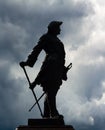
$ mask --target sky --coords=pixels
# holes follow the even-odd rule
[[[40,37],[47,31],[47,27],[50,22],[54,20],[63,21],[61,28],[61,33],[59,36],[60,40],[64,43],[66,54],[66,61],[65,65],[67,65],[72,61],[73,67],[68,73],[68,79],[66,82],[64,81],[58,93],[57,98],[57,107],[60,113],[64,115],[64,120],[67,125],[72,125],[77,130],[105,130],[105,64],[105,12],[105,0],[39,0],[0,0],[0,130],[13,130],[20,125],[27,125],[27,120],[30,118],[41,118],[40,113],[37,107],[36,107],[30,112],[27,110],[35,103],[32,93],[29,89],[28,83],[24,74],[23,70],[20,68],[19,63],[21,61],[25,61],[32,49],[37,43]],[[43,50],[38,58],[38,60],[33,68],[26,67],[26,69],[31,81],[33,81],[37,74],[40,68],[45,56],[45,52]],[[40,86],[37,86],[35,89],[36,94],[38,97],[42,94],[42,90]],[[40,104],[43,109],[43,97]]]

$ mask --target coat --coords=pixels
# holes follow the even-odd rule
[[[65,60],[65,52],[63,43],[60,41],[58,37],[48,33],[47,33],[43,35],[39,40],[38,44],[34,47],[32,52],[31,53],[28,57],[27,61],[28,65],[32,67],[36,61],[38,56],[42,50],[44,50],[46,54],[45,59],[37,76],[35,80],[36,82],[36,84],[40,84],[42,86],[53,84],[56,86],[57,84],[58,86],[62,84],[62,77],[64,68]]]

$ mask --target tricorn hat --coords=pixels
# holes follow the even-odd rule
[[[60,26],[63,22],[61,21],[53,21],[49,23],[48,28],[49,29],[55,28]]]

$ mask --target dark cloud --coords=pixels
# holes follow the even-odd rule
[[[11,49],[16,51],[16,48],[15,50],[14,46],[24,45],[24,47],[27,46],[29,47],[30,43],[32,45],[36,38],[40,36],[37,35],[43,34],[40,32],[44,32],[48,23],[52,20],[61,20],[65,22],[67,20],[71,19],[72,22],[76,21],[76,19],[81,19],[89,15],[89,11],[90,13],[92,10],[88,4],[88,1],[87,3],[81,2],[74,3],[73,1],[69,2],[66,3],[62,1],[63,2],[58,1],[51,5],[49,3],[45,2],[43,7],[40,1],[37,7],[37,3],[33,5],[35,6],[34,8],[32,5],[30,6],[29,2],[24,2],[20,1],[20,2],[17,1],[15,2],[11,0],[9,1],[4,1],[2,0],[0,3],[0,16],[1,26],[3,26],[1,31],[3,34],[1,43],[5,46],[4,47],[6,46],[6,48],[11,47]],[[73,30],[71,25],[70,29],[71,34]],[[46,4],[50,5],[46,7]],[[69,23],[67,24],[72,25],[73,24]],[[17,48],[17,50],[22,48],[20,47],[21,48]],[[20,54],[15,54],[18,55]],[[5,38],[6,36],[6,40]]]
[[[82,23],[82,19],[90,14],[88,13],[93,11],[92,10],[91,5],[90,7],[87,1],[87,3],[81,2],[74,3],[73,1],[69,2],[69,1],[66,3],[62,1],[62,2],[59,1],[54,3],[51,5],[47,2],[43,3],[43,7],[42,4],[39,0],[39,3],[37,7],[37,3],[36,1],[33,5],[29,2],[15,1],[15,2],[11,0],[9,1],[4,1],[2,0],[0,3],[0,16],[1,36],[0,40],[1,44],[1,54],[2,56],[5,52],[5,56],[8,55],[11,57],[15,58],[15,60],[20,58],[22,54],[20,53],[23,52],[30,51],[31,46],[33,47],[35,43],[37,41],[41,34],[45,32],[47,25],[51,20],[60,20],[64,21],[65,26],[67,23],[67,28],[65,27],[64,33],[66,29],[68,34],[68,31],[71,35],[74,31],[74,33],[78,30],[80,30],[78,28]],[[74,26],[74,21],[76,26],[77,25],[77,28],[73,28]],[[67,29],[70,24],[70,28],[69,30]],[[50,5],[46,7],[46,4]],[[76,33],[75,36],[78,35],[78,33]],[[77,23],[77,21],[79,25],[78,27]]]
[[[12,123],[14,123],[14,117],[16,117],[15,113],[16,113],[17,110],[15,109],[14,111],[14,105],[15,107],[18,96],[18,92],[19,94],[21,89],[22,90],[21,88],[20,90],[19,84],[16,80],[12,79],[11,78],[9,74],[10,73],[9,70],[10,67],[9,64],[6,66],[4,66],[0,67],[0,74],[1,72],[0,79],[0,104],[1,102],[0,111],[0,117],[1,125],[0,125],[3,130],[6,129],[10,129],[7,127],[12,127]],[[5,67],[5,72],[4,70]]]
[[[24,80],[20,78],[16,79],[12,73],[10,72],[13,66],[11,66],[11,63],[8,63],[8,64],[4,66],[0,66],[0,74],[1,72],[0,79],[0,104],[1,102],[0,110],[0,128],[3,130],[8,129],[8,130],[17,128],[15,127],[21,124],[20,123],[26,124],[27,122],[27,120],[30,116],[30,114],[29,115],[28,110],[33,103],[35,102],[33,97],[31,91],[30,91],[28,89],[28,84],[24,82]],[[30,113],[32,114],[33,116],[30,117],[37,117],[39,116],[39,112],[36,108],[36,114],[34,115],[34,111]],[[28,99],[28,98],[32,100],[30,102]],[[29,91],[27,93],[27,89]],[[20,67],[16,68],[19,69],[19,68]],[[5,71],[4,69],[5,67]]]

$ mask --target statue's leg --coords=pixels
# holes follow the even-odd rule
[[[46,94],[44,102],[44,118],[49,118],[50,116],[50,107],[49,106],[47,94]]]
[[[49,90],[47,94],[47,97],[50,110],[50,116],[53,117],[58,116],[59,115],[58,111],[56,107],[56,96],[58,89],[56,89],[52,90],[51,91]]]
[[[50,83],[46,83],[48,84],[43,84],[43,90],[45,91],[46,95],[44,103],[44,117],[49,117],[47,118],[52,117],[57,117],[61,116],[61,114],[60,116],[56,106],[56,96],[59,89],[59,85],[57,83],[57,85],[53,83],[52,84]]]

